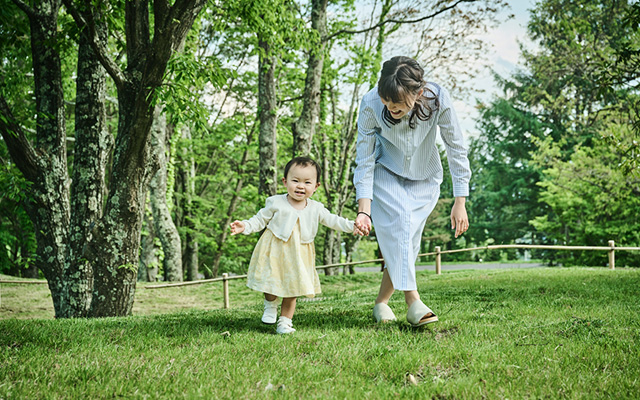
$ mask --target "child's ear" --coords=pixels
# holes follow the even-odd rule
[[[283,184],[286,185],[286,177],[283,177],[282,180]]]

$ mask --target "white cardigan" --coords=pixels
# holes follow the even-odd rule
[[[301,243],[312,243],[318,231],[318,223],[321,223],[327,227],[345,232],[353,232],[354,226],[354,222],[347,219],[331,213],[322,203],[309,199],[307,201],[307,206],[301,210],[296,209],[287,201],[287,194],[270,196],[265,203],[265,207],[260,210],[257,214],[248,220],[241,221],[246,225],[243,234],[247,235],[255,232],[260,231],[266,227],[278,238],[284,241],[288,241],[292,233],[294,227],[298,219],[300,220],[301,238]]]

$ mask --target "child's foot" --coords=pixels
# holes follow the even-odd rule
[[[263,323],[272,325],[276,323],[278,303],[277,302],[277,297],[275,300],[271,301],[264,299],[264,312],[262,318]]]
[[[280,316],[278,323],[276,332],[279,334],[288,334],[292,333],[296,331],[292,326],[292,320],[286,317]]]

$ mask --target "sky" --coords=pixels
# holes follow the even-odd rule
[[[467,137],[477,136],[478,132],[475,126],[475,121],[478,117],[478,113],[475,108],[475,99],[479,98],[483,101],[490,101],[493,96],[501,94],[494,81],[491,68],[501,76],[509,76],[521,63],[519,43],[524,44],[526,48],[531,48],[532,44],[527,38],[526,29],[529,17],[529,9],[533,8],[535,0],[509,0],[511,9],[502,12],[503,16],[498,18],[503,21],[510,14],[514,14],[514,18],[504,22],[484,35],[485,40],[493,45],[493,49],[488,56],[490,69],[487,68],[473,80],[473,84],[485,90],[485,92],[468,99],[454,101],[454,105],[461,126]]]

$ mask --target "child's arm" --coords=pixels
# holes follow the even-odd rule
[[[276,209],[274,205],[274,200],[272,196],[266,200],[265,207],[258,211],[258,213],[248,220],[240,221],[235,221],[230,225],[231,227],[232,235],[239,233],[247,235],[264,229],[274,215]]]
[[[354,222],[340,216],[333,214],[328,210],[324,206],[319,215],[319,222],[328,227],[332,229],[341,231],[346,232],[352,232],[355,234],[362,234],[360,230],[356,228]]]

